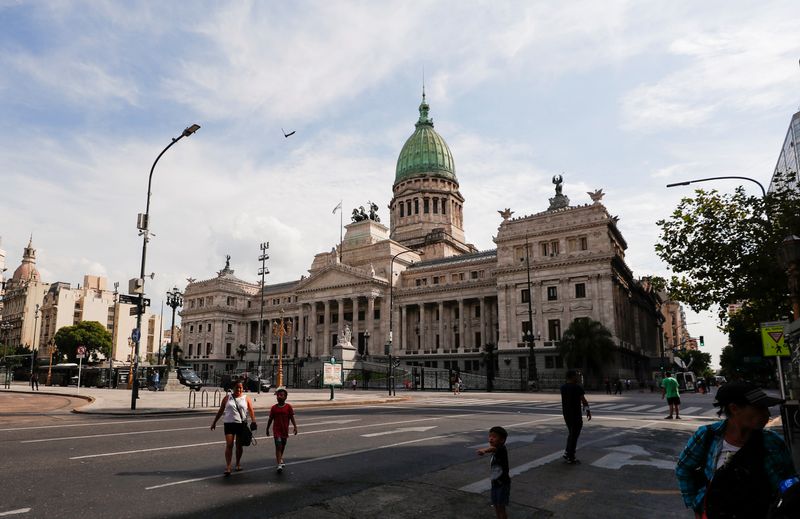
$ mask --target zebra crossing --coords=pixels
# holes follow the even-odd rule
[[[561,410],[561,405],[560,401],[529,400],[525,401],[505,399],[472,398],[462,395],[457,396],[425,398],[418,400],[430,406],[447,407],[511,407],[535,410]],[[601,415],[607,412],[624,414],[628,413],[644,415],[649,418],[660,417],[669,413],[669,408],[665,402],[647,404],[606,402],[590,404],[594,415]],[[712,418],[717,416],[717,409],[712,407],[710,403],[706,406],[695,406],[685,405],[680,409],[681,416],[704,417]]]

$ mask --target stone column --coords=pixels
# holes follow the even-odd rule
[[[405,305],[400,305],[399,311],[400,315],[398,326],[396,328],[398,332],[399,338],[398,344],[398,348],[401,352],[405,352],[408,348],[407,337],[407,330],[406,326],[407,314],[407,310]]]
[[[458,300],[459,306],[459,325],[460,345],[463,350],[461,351],[466,351],[467,346],[466,335],[466,320],[464,298]]]
[[[330,344],[330,335],[331,337],[330,328],[330,300],[325,299],[324,303],[323,317],[324,321],[323,330],[323,336],[319,348],[317,348],[320,356],[327,355],[331,351]]]
[[[380,354],[382,351],[382,347],[378,347],[382,344],[380,334],[376,334],[374,327],[374,310],[375,296],[371,294],[367,296],[366,324],[366,331],[368,331],[370,335],[367,345],[370,355]]]
[[[342,337],[341,338],[342,331],[344,327],[344,298],[338,298],[337,301],[338,308],[338,312],[337,335],[338,341],[341,341]]]
[[[359,309],[358,296],[356,296],[351,299],[352,309],[352,332],[353,340],[356,344],[353,345],[358,352],[358,335],[359,331],[358,314]]]
[[[310,303],[307,335],[312,338],[311,344],[307,344],[308,351],[313,356],[317,356],[321,354],[318,351],[318,346],[319,344],[317,332],[317,303],[315,302]]]
[[[430,350],[430,346],[426,332],[427,325],[425,311],[425,303],[418,303],[419,313],[419,349],[426,350]]]
[[[487,317],[485,297],[481,296],[479,299],[480,317],[480,327],[481,339],[484,345],[488,343],[490,342],[487,333]],[[484,346],[480,344],[476,346],[480,347]]]
[[[444,322],[444,302],[439,300],[438,307],[438,329],[439,349],[445,349]]]

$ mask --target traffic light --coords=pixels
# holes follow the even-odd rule
[[[699,345],[701,348],[704,347],[704,337],[701,335],[699,338]]]

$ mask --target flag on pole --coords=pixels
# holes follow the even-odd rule
[[[335,214],[337,210],[341,210],[342,206],[342,201],[340,201],[334,209],[333,208],[332,214]]]

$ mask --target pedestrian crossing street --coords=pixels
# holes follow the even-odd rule
[[[512,407],[520,409],[543,410],[561,410],[561,403],[550,401],[525,401],[502,399],[470,398],[463,395],[453,396],[437,398],[423,398],[419,401],[431,406],[456,407]],[[600,416],[607,412],[625,414],[631,413],[645,415],[650,418],[658,416],[662,418],[670,412],[667,404],[660,401],[656,403],[649,404],[627,403],[623,404],[613,403],[590,403],[593,415]],[[707,406],[694,406],[686,405],[681,407],[680,412],[681,416],[696,417],[717,418],[717,410],[709,402]]]

